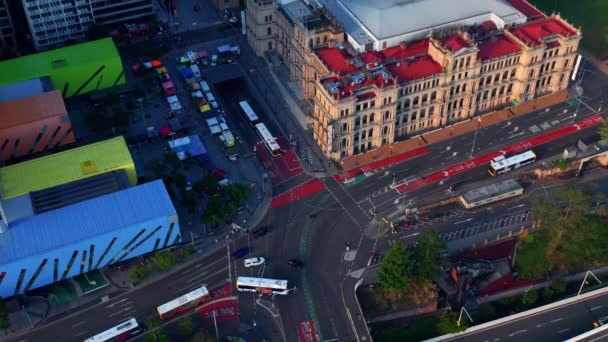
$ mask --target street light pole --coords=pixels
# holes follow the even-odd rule
[[[474,149],[475,149],[476,139],[478,131],[477,127],[475,127],[475,132],[472,146],[470,154],[470,157],[473,157]]]
[[[585,275],[578,292],[577,295],[578,296],[580,295],[582,291],[584,286],[587,282],[587,277],[588,277],[590,273],[596,281],[600,284],[602,284],[602,282],[596,277],[594,273],[589,270],[588,270]]]
[[[216,336],[216,341],[219,341],[219,332],[217,324],[216,315],[216,310],[213,310],[213,317],[215,330]]]

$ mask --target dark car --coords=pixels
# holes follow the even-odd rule
[[[296,258],[292,259],[291,258],[288,262],[289,265],[296,268],[300,268],[303,267],[303,262],[300,260]]]
[[[232,253],[231,255],[233,259],[239,259],[247,255],[251,252],[251,248],[247,247],[243,247],[245,248],[241,248]]]
[[[270,225],[265,225],[260,228],[252,232],[252,234],[254,237],[255,238],[260,238],[264,236],[269,233],[272,229],[272,226]]]

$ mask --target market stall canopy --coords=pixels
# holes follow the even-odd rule
[[[178,97],[174,95],[175,96],[171,96],[167,97],[167,100],[169,104],[175,103],[179,103],[179,101]]]
[[[168,120],[170,126],[173,131],[176,132],[182,130],[182,126],[178,118],[172,118]]]
[[[208,53],[205,51],[200,51],[202,52],[198,52],[198,57],[201,59],[206,58],[208,57]]]
[[[212,135],[218,134],[223,132],[222,131],[219,125],[214,125],[209,127]]]
[[[160,67],[162,66],[162,62],[159,60],[153,60],[152,62],[151,60],[151,65],[156,68]]]
[[[190,61],[187,57],[183,56],[180,56],[178,59],[178,63],[181,64],[185,64],[190,62]]]
[[[155,69],[158,75],[159,74],[167,73],[168,71],[166,67],[162,66],[163,67],[159,67]]]
[[[199,105],[199,111],[203,113],[211,110],[210,106],[207,104],[202,104],[204,105]]]
[[[203,98],[203,93],[199,90],[200,91],[196,91],[192,92],[192,97],[201,98]]]
[[[189,68],[185,68],[181,70],[180,71],[181,75],[185,78],[191,78],[193,75],[193,73],[191,69]]]
[[[219,53],[226,53],[231,51],[231,46],[229,45],[224,45],[217,47],[218,54]]]
[[[176,153],[176,154],[180,160],[184,160],[191,157],[197,157],[200,161],[204,162],[208,160],[208,154],[206,148],[198,135],[194,135],[172,140],[171,139],[168,143],[172,151]]]
[[[152,68],[152,64],[150,62],[147,62],[143,63],[143,64],[146,69],[150,69]]]
[[[198,60],[198,54],[192,51],[188,51],[186,54],[186,57],[192,61],[194,61]]]
[[[167,89],[174,88],[174,84],[170,81],[169,81],[162,83],[162,87],[165,89]]]
[[[229,129],[228,125],[227,124],[222,122],[223,123],[219,123],[221,124],[219,125],[222,131],[228,131]]]
[[[217,119],[217,117],[213,117],[206,120],[208,126],[218,125],[219,123]]]
[[[159,132],[162,137],[166,137],[170,135],[173,132],[171,127],[169,125],[162,127],[159,131]]]
[[[180,103],[179,102],[175,102],[170,104],[170,107],[172,111],[178,111],[182,109],[182,107]]]

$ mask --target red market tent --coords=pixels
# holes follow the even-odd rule
[[[155,60],[151,61],[151,63],[152,67],[157,68],[157,67],[161,67],[162,66],[162,62],[159,60]]]
[[[163,127],[162,127],[159,132],[161,136],[166,137],[170,135],[173,132],[170,126],[168,125]]]

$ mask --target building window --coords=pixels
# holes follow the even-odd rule
[[[272,42],[268,42],[268,50],[272,50],[273,46]]]
[[[272,29],[273,28],[269,27],[267,29],[267,34],[268,36],[272,35]]]

